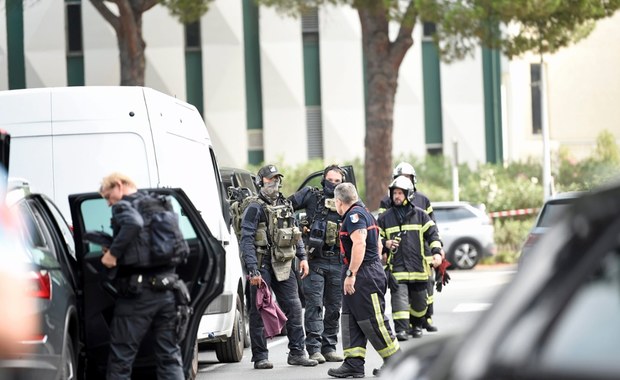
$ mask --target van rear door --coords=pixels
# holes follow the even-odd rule
[[[115,298],[114,290],[108,270],[101,264],[102,248],[98,245],[84,241],[82,237],[86,231],[102,231],[111,234],[111,209],[99,193],[71,194],[69,200],[73,222],[78,266],[78,303],[80,308],[84,347],[83,356],[87,364],[85,377],[96,379],[104,375],[108,356],[109,332]],[[185,340],[181,343],[181,347],[186,378],[190,379],[191,368],[198,327],[203,313],[209,303],[223,292],[225,268],[225,250],[212,234],[196,209],[182,189],[165,189],[148,189],[148,191],[168,196],[179,215],[179,221],[184,236],[190,248],[190,255],[187,263],[178,267],[177,272],[186,283],[191,294],[191,305],[194,311],[189,324]],[[134,372],[143,374],[144,378],[154,378],[156,362],[152,349],[154,345],[148,334],[141,346],[140,351],[134,365]]]

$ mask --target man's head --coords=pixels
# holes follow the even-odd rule
[[[333,197],[335,187],[341,183],[343,183],[345,179],[344,171],[337,165],[333,164],[324,169],[323,176],[321,182],[321,184],[323,187],[324,194],[328,197]]]
[[[357,202],[359,198],[355,186],[351,183],[344,182],[335,187],[334,194],[337,213],[342,216],[348,210],[350,206]]]
[[[266,197],[273,200],[277,198],[282,183],[282,179],[284,176],[280,173],[275,165],[270,164],[264,166],[260,168],[257,174],[257,185],[260,189],[260,192]]]
[[[122,197],[137,192],[137,187],[131,178],[121,173],[115,172],[103,178],[99,191],[101,195],[107,202],[110,207],[122,199]]]
[[[414,193],[414,188],[412,182],[405,175],[400,176],[393,180],[389,187],[390,194],[390,198],[394,206],[398,207],[406,205],[413,201]]]

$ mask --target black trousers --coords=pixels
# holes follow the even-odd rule
[[[130,298],[121,297],[116,300],[110,335],[110,350],[107,371],[107,380],[127,380],[131,379],[132,366],[142,340],[147,333],[154,334],[154,350],[157,362],[157,380],[184,380],[181,351],[177,343],[174,329],[176,318],[176,306],[174,294],[171,290],[157,291],[145,286],[139,295]]]

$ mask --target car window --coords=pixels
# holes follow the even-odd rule
[[[85,227],[85,231],[100,231],[113,235],[111,224],[111,209],[103,198],[85,200],[81,205],[81,211]],[[197,238],[197,234],[195,229],[181,206],[175,198],[170,198],[173,208],[179,216],[179,225],[185,239],[187,240]],[[100,246],[89,242],[88,252],[96,252],[101,255]]]
[[[71,256],[76,259],[75,249],[75,245],[73,235],[64,218],[54,203],[52,203],[48,198],[44,198],[45,202],[51,213],[56,223],[62,234],[62,236]]]
[[[538,227],[550,227],[556,223],[559,219],[566,211],[572,203],[572,200],[567,199],[567,200],[560,201],[548,202],[541,212],[538,222]]]
[[[461,207],[456,207],[452,208],[440,208],[434,209],[434,215],[437,222],[439,224],[443,222],[459,221],[464,219],[473,218],[477,217],[473,213],[465,208]]]
[[[255,185],[252,179],[251,175],[244,173],[237,173],[236,176],[237,180],[239,183],[239,187],[244,187],[249,189],[253,192],[255,192]]]
[[[23,200],[17,205],[23,226],[22,230],[23,238],[34,262],[41,265],[54,265],[54,263],[49,261],[51,259],[49,256],[57,260],[57,248],[54,243],[50,230],[50,226],[46,224],[42,209],[32,200]]]
[[[620,286],[620,251],[616,249],[606,254],[595,273],[585,280],[572,298],[569,304],[555,323],[545,344],[541,350],[540,360],[543,367],[552,371],[565,371],[570,374],[572,368],[576,371],[585,368],[594,368],[596,373],[620,373],[620,362],[617,357],[620,350]]]

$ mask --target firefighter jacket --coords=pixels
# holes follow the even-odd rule
[[[400,207],[393,207],[380,215],[378,222],[381,239],[385,246],[385,241],[400,238],[399,247],[394,251],[389,251],[388,262],[388,268],[399,282],[427,281],[430,275],[430,268],[426,262],[424,245],[425,241],[429,246],[432,254],[441,252],[441,243],[436,225],[425,211],[418,207],[404,206]],[[402,207],[406,209],[398,211]]]

